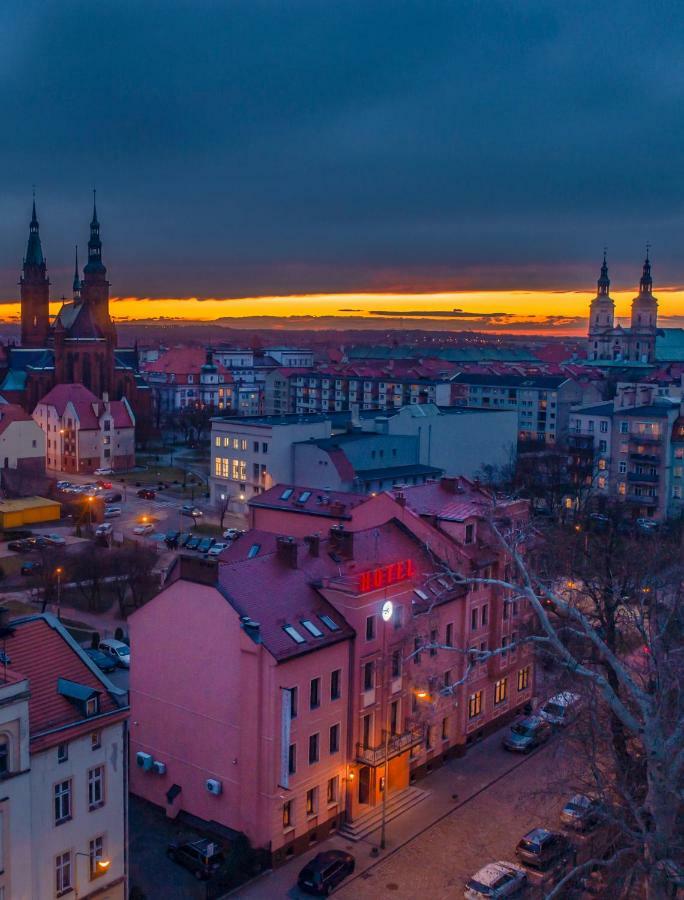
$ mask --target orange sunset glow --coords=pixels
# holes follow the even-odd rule
[[[187,322],[208,322],[225,319],[227,325],[254,327],[260,319],[263,325],[285,327],[290,323],[311,328],[335,326],[368,328],[381,327],[439,328],[443,330],[482,330],[505,333],[533,334],[538,331],[562,335],[585,334],[587,312],[592,293],[576,291],[520,291],[480,291],[407,294],[395,293],[345,293],[229,298],[155,298],[115,297],[110,300],[113,319],[123,322],[166,319]],[[684,290],[676,288],[659,288],[659,318],[664,326],[684,325]],[[616,316],[627,324],[634,290],[611,292],[616,304]],[[2,320],[19,321],[19,303],[3,303]],[[61,304],[51,303],[50,314],[56,314]]]

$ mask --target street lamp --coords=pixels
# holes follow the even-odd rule
[[[62,567],[58,567],[55,569],[55,573],[57,580],[57,618],[59,619],[61,616],[61,577],[63,573]]]
[[[388,784],[389,748],[390,716],[390,693],[389,689],[390,681],[387,670],[388,663],[386,645],[387,629],[393,616],[393,602],[387,598],[381,606],[381,618],[384,626],[383,631],[383,680],[385,684],[385,705],[384,766],[382,797],[382,813],[380,846],[384,851],[386,844],[386,812]]]
[[[87,498],[87,502],[89,514],[89,525],[92,529],[92,506],[94,498],[91,494]]]
[[[91,874],[103,874],[107,872],[111,865],[111,860],[103,858],[95,858],[94,863],[94,867],[91,867]],[[93,863],[93,858],[89,852],[81,851],[75,851],[75,857],[84,856],[88,858],[89,862]],[[75,898],[78,898],[79,891],[78,888],[78,868],[76,865],[75,892]]]

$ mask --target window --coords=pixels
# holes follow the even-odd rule
[[[474,524],[466,524],[465,529],[465,544],[469,544],[473,543],[474,539]]]
[[[72,870],[71,851],[67,851],[56,856],[55,861],[55,890],[57,897],[73,889],[71,878]]]
[[[311,634],[315,637],[322,637],[323,633],[314,623],[309,620],[301,620],[301,625]]]
[[[308,790],[306,794],[306,814],[309,816],[315,815],[317,810],[317,788],[314,787]]]
[[[293,776],[296,772],[296,744],[290,744],[288,752],[288,773]]]
[[[367,662],[363,664],[363,690],[368,691],[372,690],[374,686],[374,662]]]
[[[338,798],[339,790],[339,776],[335,776],[327,780],[327,800],[328,804],[336,803]]]
[[[478,691],[470,695],[468,703],[468,714],[470,719],[474,718],[480,714],[482,706],[482,691]]]
[[[309,736],[309,750],[308,759],[310,765],[318,762],[319,758],[319,734],[316,733]]]
[[[266,454],[268,451],[268,444],[266,443],[262,443],[262,453]],[[301,497],[300,496],[300,501],[303,502],[305,501],[301,501]]]
[[[398,732],[398,726],[399,702],[400,701],[396,700],[391,702],[390,709],[390,733],[395,736]]]
[[[88,771],[88,801],[89,811],[101,807],[105,803],[104,792],[104,781],[105,775],[104,766],[98,766]]]
[[[444,717],[442,720],[441,737],[443,741],[448,740],[449,734],[448,717]]]
[[[504,621],[508,619],[509,617],[509,607],[507,602],[504,598],[503,605],[503,613],[502,613]]]
[[[300,644],[305,642],[305,638],[297,631],[297,629],[290,625],[284,625],[283,630],[296,642],[294,643]]]
[[[394,609],[393,620],[394,629],[398,629],[402,626],[403,622],[403,607],[395,603]]]
[[[599,443],[599,450],[602,454],[603,453],[607,452],[607,441],[605,440],[600,440]]]
[[[453,622],[446,625],[445,644],[448,648],[453,646]]]
[[[104,837],[101,835],[89,841],[90,880],[103,876],[107,870],[106,868],[97,864],[104,859],[105,857],[104,850]]]
[[[310,709],[314,709],[320,707],[320,678],[318,677],[311,680],[310,685]]]
[[[8,737],[3,737],[0,741],[0,776],[6,776],[10,771],[10,743]]]
[[[629,433],[629,429],[628,422],[624,421],[621,421],[620,424],[619,429],[621,434],[627,434]]]
[[[507,653],[508,642],[508,638],[509,637],[506,636],[502,637],[502,639],[501,648],[502,646],[502,657],[505,657]]]
[[[279,499],[283,500],[287,500],[291,497],[293,493],[293,489],[291,488],[287,488],[281,494]]]
[[[331,676],[330,691],[330,697],[331,701],[339,699],[341,695],[341,669],[332,670]]]
[[[626,474],[627,470],[627,462],[624,460],[620,460],[618,466],[619,475],[620,474]]]
[[[518,691],[523,691],[528,688],[529,683],[529,679],[530,667],[528,666],[523,668],[518,671],[517,680],[517,685]]]
[[[471,630],[475,631],[478,627],[478,608],[473,608],[471,611]]]
[[[607,433],[608,431],[608,422],[605,420],[601,420],[600,423],[600,432],[603,433]]]
[[[418,652],[421,645],[421,638],[414,638],[414,660],[416,665],[420,665],[420,660],[421,654]]]
[[[507,678],[499,679],[495,684],[495,700],[494,698],[495,705],[502,703],[506,700],[507,692]]]
[[[258,453],[260,445],[258,441],[254,441],[253,444],[253,452]]]
[[[298,687],[289,688],[290,692],[290,702],[291,706],[290,715],[291,719],[296,719],[298,712]]]
[[[372,730],[372,716],[369,714],[363,716],[362,723],[362,737],[363,747],[366,748],[370,747],[371,734]]]
[[[57,759],[58,763],[62,763],[68,760],[68,743],[60,743],[57,748]]]
[[[72,781],[70,779],[57,783],[54,787],[54,814],[55,824],[57,825],[69,820],[71,816]]]
[[[96,731],[91,733],[91,750],[95,750],[100,749],[102,745],[101,736],[101,731]]]
[[[327,615],[324,614],[319,616],[322,622],[333,632],[339,630],[339,626]]]
[[[392,652],[391,663],[391,677],[395,679],[401,676],[401,650],[396,650]]]
[[[430,633],[430,644],[437,644],[438,640],[438,631],[434,628]],[[433,657],[437,655],[437,647],[432,646],[429,652],[429,656]]]
[[[483,604],[481,612],[481,623],[482,627],[487,626],[488,622],[488,604]]]
[[[366,640],[369,641],[375,639],[376,627],[376,617],[373,615],[366,617]]]
[[[339,749],[340,724],[335,724],[329,727],[329,750],[330,754],[337,753]]]
[[[292,800],[286,801],[283,805],[283,828],[288,828],[292,827],[293,823],[292,812]]]

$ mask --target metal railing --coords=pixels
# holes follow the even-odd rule
[[[412,729],[401,734],[391,735],[388,742],[387,752],[390,759],[423,742],[423,729]],[[361,743],[357,743],[356,752],[357,761],[372,766],[382,765],[385,760],[385,745],[383,740],[377,747],[366,747]]]

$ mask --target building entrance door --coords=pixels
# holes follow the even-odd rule
[[[359,775],[358,798],[359,804],[368,804],[370,797],[370,780],[371,774],[370,767],[365,766],[360,768]]]

